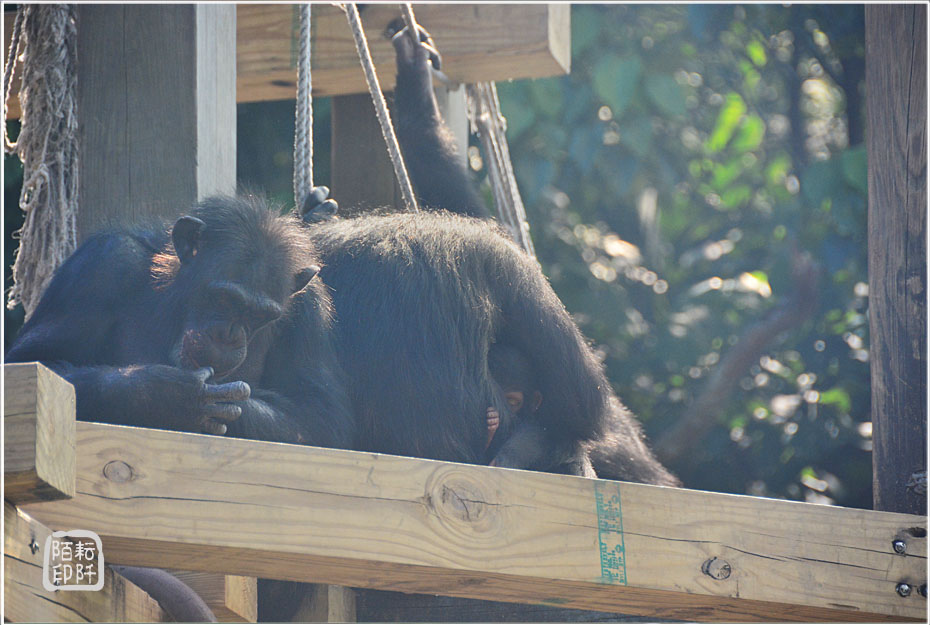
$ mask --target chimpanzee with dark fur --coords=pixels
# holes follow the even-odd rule
[[[495,457],[497,465],[591,475],[591,456],[601,461],[620,453],[625,474],[616,477],[666,484],[677,483],[645,446],[639,426],[610,390],[601,366],[537,266],[492,224],[439,213],[358,218],[311,226],[324,263],[323,281],[334,289],[340,359],[353,382],[352,401],[360,422],[361,449],[469,462]],[[420,204],[477,217],[490,216],[473,186],[441,116],[432,89],[430,67],[439,57],[424,30],[417,47],[404,29],[393,37],[398,62],[393,120]],[[506,344],[537,365],[535,387],[545,390],[544,400],[530,418],[516,420],[488,369],[488,353],[494,344]],[[499,429],[487,451],[487,409],[490,404],[500,415]],[[367,328],[365,333],[353,333],[352,328]]]
[[[39,304],[6,355],[7,362],[40,360],[75,385],[78,419],[286,442],[347,447],[353,442],[353,424],[331,338],[331,308],[326,290],[314,275],[320,270],[305,228],[292,218],[279,217],[255,197],[208,199],[169,228],[163,225],[99,233],[90,237],[59,269]]]

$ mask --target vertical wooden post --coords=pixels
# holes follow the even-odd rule
[[[332,97],[332,196],[340,203],[340,212],[349,215],[386,207],[404,210],[404,204],[370,96],[366,94]],[[468,143],[468,125],[465,106],[465,90],[462,86],[453,91],[441,86],[437,88],[437,98],[442,115],[455,136],[461,158],[466,159]]]
[[[236,144],[236,66],[236,10],[234,5],[207,4],[199,5],[82,5],[78,7],[78,109],[82,150],[78,231],[81,240],[108,220],[154,216],[175,217],[197,200],[213,193],[231,193],[235,190]]]
[[[926,514],[927,354],[926,296],[927,140],[927,6],[913,5],[866,5],[865,16],[868,99],[869,267],[873,442],[873,496],[875,509],[916,514]]]

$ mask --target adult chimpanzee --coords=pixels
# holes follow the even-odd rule
[[[486,461],[488,405],[493,406],[503,418],[490,450],[498,465],[589,474],[590,440],[623,454],[629,478],[665,484],[677,483],[647,450],[637,424],[612,393],[600,365],[532,258],[528,257],[491,223],[450,214],[373,216],[314,224],[310,229],[323,261],[322,279],[333,289],[339,357],[352,382],[350,393],[359,423],[360,449],[468,462]],[[403,30],[393,38],[397,55],[397,84],[394,96],[394,123],[418,197],[423,205],[479,217],[489,216],[455,151],[433,95],[429,65],[439,57],[424,31],[417,47]],[[536,384],[546,396],[532,418],[516,420],[488,370],[488,352],[495,343],[509,345],[538,366]]]
[[[289,217],[279,217],[255,197],[215,198],[204,202],[169,228],[164,225],[99,233],[90,237],[61,267],[5,357],[8,362],[40,360],[75,385],[78,419],[286,442],[348,447],[353,439],[353,423],[330,336],[331,310],[325,287],[313,278],[319,269],[305,228]]]

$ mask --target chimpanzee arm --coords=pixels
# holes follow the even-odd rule
[[[36,308],[5,356],[6,362],[41,361],[75,386],[78,418],[82,420],[198,432],[223,433],[225,422],[238,416],[239,409],[226,402],[242,400],[249,396],[248,386],[241,383],[219,385],[205,384],[210,370],[187,371],[163,364],[122,365],[133,360],[121,343],[121,324],[158,324],[154,311],[151,319],[131,319],[132,302],[144,298],[150,283],[148,271],[151,255],[159,244],[154,233],[141,231],[137,233],[101,233],[90,238],[60,267]]]
[[[490,213],[475,189],[463,162],[457,152],[453,136],[440,114],[433,90],[430,72],[430,51],[422,45],[415,47],[406,28],[393,37],[397,62],[397,78],[394,98],[393,121],[408,171],[420,202],[428,207],[479,217],[490,217]],[[423,30],[421,38],[429,38]]]
[[[262,379],[247,401],[238,404],[242,409],[242,416],[229,426],[228,435],[245,438],[348,449],[354,441],[354,425],[341,366],[338,363],[331,337],[331,310],[321,282],[313,281],[304,292],[295,296],[287,316],[279,321],[276,338],[266,354]]]

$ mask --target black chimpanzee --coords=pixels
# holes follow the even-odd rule
[[[610,454],[596,452],[603,444],[624,455],[629,477],[664,484],[678,483],[649,453],[634,417],[616,400],[597,360],[535,263],[487,220],[468,219],[444,213],[372,216],[313,224],[310,228],[324,265],[321,277],[333,290],[339,358],[352,383],[350,393],[359,425],[359,449],[478,463],[499,454],[498,466],[590,474],[589,456],[601,458]],[[489,216],[455,150],[433,95],[430,66],[439,57],[424,30],[417,47],[403,29],[393,39],[398,58],[393,118],[409,172],[422,205],[479,217]],[[545,390],[545,398],[532,418],[515,420],[488,367],[488,354],[493,344],[506,344],[537,365],[535,387]],[[487,409],[490,404],[501,415],[500,430],[487,452]]]
[[[208,199],[173,225],[110,231],[92,235],[59,269],[35,310],[6,354],[7,362],[40,360],[75,385],[78,419],[286,442],[348,447],[353,441],[353,424],[331,337],[331,309],[326,289],[314,276],[320,270],[305,228],[291,217],[280,217],[257,199],[251,197]]]

